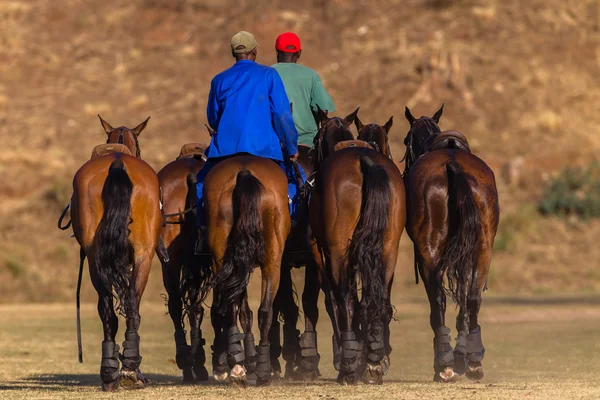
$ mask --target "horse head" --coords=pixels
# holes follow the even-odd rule
[[[141,152],[139,145],[138,138],[141,133],[145,128],[150,118],[149,117],[144,121],[134,128],[132,129],[122,126],[114,129],[109,123],[104,120],[98,115],[101,123],[107,135],[107,143],[116,143],[123,144],[130,150],[131,154],[135,154],[137,158],[140,158]]]
[[[425,151],[427,143],[434,137],[441,132],[438,124],[443,112],[443,103],[441,107],[432,117],[423,116],[417,119],[413,116],[408,107],[405,110],[405,116],[410,124],[410,128],[404,142],[406,148],[406,152],[404,157],[405,161],[405,173]]]
[[[362,140],[372,145],[375,149],[391,159],[392,157],[389,142],[389,132],[393,124],[393,116],[383,126],[373,123],[364,125],[356,115],[355,122],[354,120],[358,133],[358,140]]]
[[[334,152],[334,148],[337,143],[347,140],[353,140],[355,136],[351,133],[350,126],[354,121],[358,112],[358,108],[352,113],[348,115],[344,118],[336,117],[329,118],[326,112],[317,107],[318,111],[317,116],[319,129],[314,139],[314,147],[315,153],[313,156],[313,163],[316,171],[321,162]]]

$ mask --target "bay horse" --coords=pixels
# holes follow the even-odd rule
[[[491,262],[493,244],[499,221],[499,205],[494,173],[483,160],[471,153],[467,140],[462,133],[454,131],[441,132],[438,123],[443,111],[443,106],[431,117],[414,118],[407,106],[404,114],[411,127],[405,139],[406,157],[404,177],[407,186],[408,214],[407,232],[414,244],[415,270],[422,278],[430,303],[430,322],[434,335],[434,380],[440,382],[450,382],[465,374],[471,380],[483,379],[482,361],[485,354],[478,317],[484,288]],[[450,295],[460,309],[455,323],[458,333],[454,350],[451,344],[450,329],[445,326],[446,294]],[[448,286],[443,286],[446,277]]]
[[[386,331],[392,316],[390,293],[398,252],[398,245],[404,227],[406,216],[404,184],[400,172],[388,154],[372,149],[366,142],[358,143],[353,142],[329,155],[318,170],[309,208],[312,231],[316,239],[315,256],[322,269],[323,282],[334,306],[333,324],[335,333],[341,348],[341,358],[338,382],[344,384],[355,384],[360,371],[359,364],[363,351],[360,347],[363,343],[367,359],[363,379],[366,383],[381,383],[389,361],[389,335]],[[380,150],[387,149],[387,130],[370,125],[364,128],[359,120],[356,124],[361,127],[363,137],[368,134],[376,141],[381,140]],[[358,281],[362,286],[362,299],[358,299]],[[391,121],[387,126],[388,131],[391,126]]]
[[[220,162],[212,168],[205,178],[203,192],[207,225],[207,238],[208,248],[213,258],[212,282],[213,294],[213,305],[211,309],[211,320],[215,333],[213,349],[213,375],[216,381],[224,381],[229,377],[234,382],[244,385],[249,382],[258,385],[268,385],[271,381],[270,345],[268,336],[273,318],[273,303],[279,287],[281,266],[284,248],[291,226],[288,199],[287,177],[281,168],[271,160],[249,155],[236,155]],[[258,313],[258,324],[260,332],[260,341],[257,347],[252,333],[253,315],[247,303],[247,286],[254,267],[260,267],[262,283],[260,307]],[[239,317],[244,333],[240,333],[238,326]]]
[[[119,386],[141,388],[147,382],[139,368],[142,360],[139,350],[140,337],[138,331],[140,324],[139,306],[148,278],[162,223],[162,213],[160,208],[159,183],[155,171],[140,158],[139,136],[146,126],[148,119],[132,129],[125,127],[114,128],[100,117],[108,138],[107,143],[122,144],[121,152],[102,153],[96,148],[93,154],[98,154],[82,166],[75,175],[73,182],[73,193],[71,201],[71,218],[74,235],[81,248],[80,279],[84,260],[87,255],[91,280],[98,294],[98,312],[103,326],[104,336],[100,374],[102,381],[102,388],[107,391],[116,390]],[[125,317],[127,326],[121,355],[115,339],[118,328],[117,312]],[[120,359],[123,368],[119,372]],[[117,304],[116,311],[114,305],[115,299]]]
[[[285,379],[306,380],[315,380],[319,375],[318,365],[320,356],[317,350],[316,324],[318,319],[318,298],[321,287],[319,270],[312,253],[312,247],[309,241],[311,236],[308,218],[308,198],[314,179],[315,168],[333,149],[338,142],[354,138],[349,128],[357,112],[352,113],[345,118],[329,118],[328,113],[317,107],[317,112],[312,114],[320,130],[315,137],[315,141],[324,144],[319,155],[315,153],[315,147],[300,145],[298,162],[304,170],[308,181],[304,187],[302,211],[299,225],[291,229],[285,247],[281,270],[280,286],[274,302],[273,320],[269,334],[269,339],[271,346],[271,363],[275,377],[282,373],[278,358],[281,354],[286,362]],[[305,331],[301,334],[296,328],[300,310],[296,302],[291,273],[292,268],[305,266],[305,281],[302,299],[305,322]],[[283,348],[281,344],[279,316],[283,316]]]
[[[207,146],[202,144],[192,143],[183,146],[177,159],[169,163],[157,173],[162,192],[163,211],[165,215],[165,224],[161,231],[160,236],[169,254],[169,260],[160,257],[160,249],[156,249],[162,265],[163,283],[168,296],[168,308],[175,330],[174,336],[176,347],[176,364],[182,371],[184,383],[190,383],[195,380],[202,381],[208,380],[208,372],[204,364],[206,360],[204,349],[205,340],[202,335],[201,325],[204,314],[203,302],[206,294],[202,287],[208,280],[212,261],[210,257],[193,254],[197,238],[196,221],[196,177],[206,160],[203,153]],[[190,328],[190,346],[187,342],[184,319],[187,315]]]

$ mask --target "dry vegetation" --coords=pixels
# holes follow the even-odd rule
[[[44,301],[70,298],[76,281],[77,249],[72,239],[55,228],[56,219],[69,198],[71,177],[88,157],[93,146],[105,140],[96,113],[116,125],[135,125],[149,115],[153,118],[141,139],[142,157],[157,169],[176,156],[182,143],[206,139],[204,108],[211,77],[232,63],[227,47],[229,36],[240,28],[255,32],[261,44],[259,62],[274,62],[273,41],[278,33],[291,28],[299,33],[304,42],[303,63],[318,70],[343,115],[360,105],[362,121],[382,122],[395,115],[393,154],[399,159],[404,149],[402,142],[408,127],[402,116],[407,103],[416,115],[430,115],[443,101],[446,105],[441,127],[466,132],[474,150],[496,170],[501,197],[502,219],[489,288],[495,293],[581,292],[599,290],[600,223],[540,217],[534,208],[547,180],[567,165],[589,163],[600,148],[597,105],[600,101],[600,8],[597,0],[377,0],[302,0],[298,1],[236,0],[59,0],[7,0],[0,2],[0,138],[3,145],[0,151],[0,301]],[[406,237],[398,270],[401,291],[412,282],[412,254]],[[157,275],[151,283],[157,289],[161,283]]]

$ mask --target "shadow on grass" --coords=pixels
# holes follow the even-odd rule
[[[101,384],[101,380],[99,374],[51,374],[47,375],[36,375],[21,379],[11,382],[0,384],[0,391],[21,390],[54,390],[58,391],[67,390],[71,387],[75,388],[88,387],[95,387],[100,388]],[[168,386],[180,384],[180,378],[176,376],[157,374],[144,374],[150,380],[148,386]]]

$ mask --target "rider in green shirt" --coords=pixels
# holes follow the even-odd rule
[[[324,87],[317,72],[307,67],[297,64],[301,54],[301,47],[300,40],[296,34],[287,32],[278,36],[276,41],[277,61],[272,67],[276,69],[282,80],[289,100],[292,105],[292,111],[294,123],[298,132],[298,143],[311,146],[318,129],[312,111],[317,111],[317,104],[323,111],[332,112],[336,110],[334,103]]]

